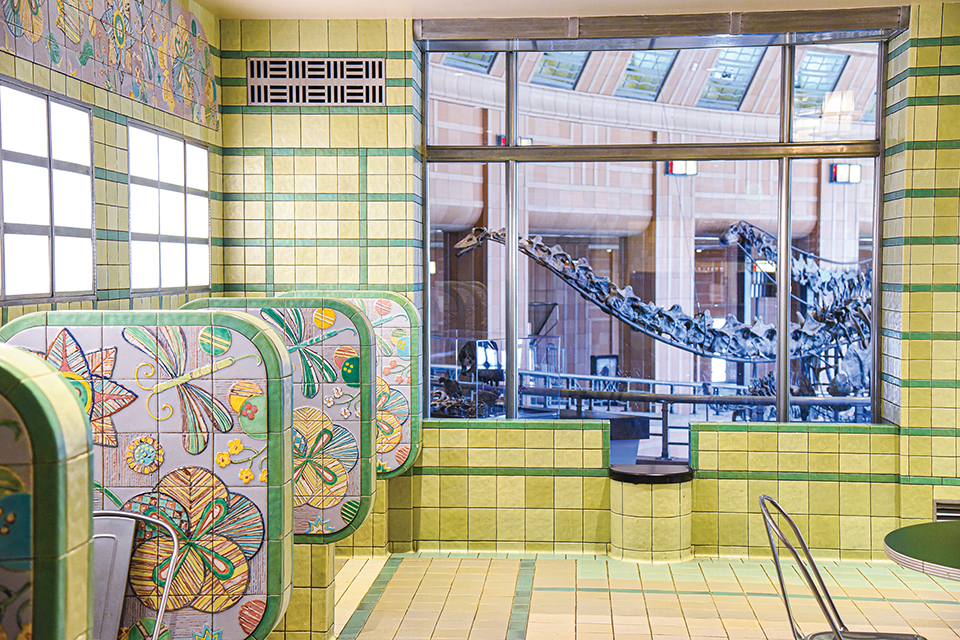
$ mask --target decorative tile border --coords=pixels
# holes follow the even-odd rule
[[[390,382],[390,388],[403,396],[409,405],[409,417],[400,424],[402,432],[399,446],[389,451],[381,452],[378,445],[377,473],[379,478],[390,478],[403,473],[412,466],[419,456],[422,443],[420,402],[422,395],[420,376],[422,369],[422,338],[420,316],[415,306],[405,296],[389,291],[341,291],[321,290],[286,292],[278,297],[302,297],[343,298],[363,309],[375,331],[379,363],[377,375],[379,381],[381,374]],[[378,392],[377,402],[378,422],[381,409],[389,401],[389,397]],[[404,458],[401,462],[396,454],[397,450],[405,446]],[[404,313],[395,313],[394,306],[399,307]],[[397,376],[391,380],[388,376]]]
[[[284,613],[292,584],[291,461],[291,368],[286,349],[266,322],[230,311],[144,311],[122,312],[65,311],[28,314],[0,328],[0,340],[38,354],[55,367],[84,405],[95,445],[93,457],[94,508],[122,508],[164,517],[180,531],[183,553],[165,620],[175,640],[206,636],[228,639],[265,638]],[[127,596],[122,624],[129,627],[149,618],[158,604],[157,561],[171,550],[165,538],[145,537],[136,543],[131,566],[132,595]],[[215,574],[206,558],[215,553],[222,561]]]
[[[395,414],[402,408],[386,385],[380,386],[373,375],[376,368],[375,334],[364,313],[346,301],[324,298],[202,298],[187,303],[183,309],[231,309],[265,319],[289,352],[293,365],[293,479],[294,529],[298,542],[330,543],[352,534],[369,515],[375,495],[375,453],[378,446],[398,445],[400,433],[374,438],[374,422],[385,425],[377,431],[385,432],[396,420]],[[385,405],[374,408],[375,396],[385,396]]]

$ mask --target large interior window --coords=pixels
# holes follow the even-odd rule
[[[92,138],[89,111],[53,100],[46,96],[5,85],[0,85],[0,192],[2,196],[2,260],[0,271],[3,300],[21,300],[91,295],[94,290],[93,195],[91,158]]]
[[[209,190],[208,152],[205,148],[142,128],[129,126],[130,168],[130,253],[131,289],[135,291],[178,290],[208,287],[210,283]]]
[[[451,65],[443,44],[428,46],[428,177],[431,412],[438,417],[645,417],[681,425],[706,420],[870,421],[875,382],[873,304],[879,144],[877,93],[882,40],[849,42],[837,35],[798,43],[715,47],[716,39],[705,39],[703,47],[680,46],[669,38],[630,51],[628,38],[606,49],[559,51],[483,51],[484,66]],[[510,393],[511,365],[516,367],[516,395]],[[505,277],[512,259],[516,259],[515,282]],[[509,226],[516,225],[519,242],[510,243]],[[507,95],[505,102],[481,99],[482,95]]]

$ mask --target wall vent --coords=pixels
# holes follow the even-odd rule
[[[960,501],[954,500],[935,500],[934,504],[936,521],[947,521],[960,520]]]
[[[385,59],[376,58],[248,58],[247,66],[248,105],[292,105],[357,106],[385,105]]]

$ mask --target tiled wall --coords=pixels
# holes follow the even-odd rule
[[[693,550],[691,543],[691,505],[692,489],[690,481],[664,484],[638,484],[611,479],[611,493],[610,556],[617,558],[653,562],[686,560],[693,559]]]
[[[608,476],[609,424],[601,421],[556,421],[430,420],[423,422],[423,451],[412,472],[389,480],[389,532],[394,551],[413,547],[420,550],[530,551],[583,553],[605,553],[610,539],[610,481]]]
[[[421,290],[422,241],[421,237],[422,201],[420,110],[421,53],[413,43],[410,20],[249,21],[221,20],[224,154],[224,292],[269,295],[298,288],[380,288],[408,294],[416,301]],[[245,107],[246,58],[251,56],[310,57],[377,57],[386,59],[386,106],[350,107]]]
[[[6,638],[40,637],[61,640],[81,640],[91,637],[93,626],[90,604],[92,600],[92,556],[90,487],[91,447],[86,417],[72,397],[73,393],[58,372],[35,357],[12,347],[0,345],[0,508],[3,518],[0,530],[0,635]]]
[[[107,90],[108,82],[97,73],[88,73],[70,69],[71,59],[65,53],[58,64],[52,63],[49,56],[26,56],[26,49],[17,48],[17,42],[29,40],[26,36],[13,39],[5,28],[7,47],[0,47],[0,74],[51,93],[67,97],[93,107],[96,290],[93,296],[51,304],[15,305],[0,308],[0,320],[5,322],[28,312],[55,309],[98,309],[175,308],[187,300],[187,296],[137,296],[131,299],[129,268],[127,122],[138,122],[164,129],[210,147],[211,231],[214,238],[220,237],[221,201],[219,112],[211,111],[217,117],[210,119],[205,115],[194,123],[192,113],[171,110],[163,98],[162,84],[146,103],[135,97],[131,83],[133,78],[146,78],[142,70],[138,74],[128,67],[121,93]],[[191,0],[165,3],[164,13],[153,16],[160,20],[169,9],[174,22],[181,13],[195,23],[207,46],[198,48],[194,53],[209,61],[208,76],[217,79],[220,73],[218,20],[208,11]],[[96,58],[88,65],[90,69],[107,59],[106,42],[101,43],[105,24],[95,15],[89,23],[100,29],[101,38],[93,38]],[[212,282],[222,282],[222,249],[217,241],[212,249]],[[51,39],[65,47],[63,32],[48,22],[43,42]],[[211,83],[201,94],[210,105],[215,105],[219,87]],[[56,13],[57,3],[40,3]],[[60,7],[69,13],[71,6],[67,3]],[[160,43],[152,42],[149,46],[155,50]],[[208,88],[215,96],[207,98]],[[80,21],[86,25],[88,15]]]
[[[697,470],[692,497],[691,539],[697,556],[769,556],[770,550],[757,500],[762,493],[772,496],[794,517],[813,552],[819,558],[850,559],[883,559],[883,536],[900,525],[901,503],[911,513],[922,511],[932,516],[932,498],[926,510],[919,504],[908,506],[904,499],[911,487],[899,484],[906,480],[899,475],[900,441],[896,425],[872,425],[705,423],[691,425],[691,463]]]

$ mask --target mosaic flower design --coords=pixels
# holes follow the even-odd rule
[[[126,464],[135,472],[146,475],[157,471],[163,462],[164,457],[163,450],[157,439],[149,436],[142,436],[134,439],[128,446],[125,456]]]
[[[85,353],[69,329],[63,329],[50,344],[43,358],[60,372],[77,395],[89,417],[93,430],[93,440],[95,444],[110,447],[118,447],[117,433],[112,416],[135,401],[138,397],[135,393],[111,380],[116,360],[116,346]]]
[[[164,476],[152,491],[135,496],[122,506],[124,510],[137,512],[163,520],[173,526],[180,540],[181,554],[175,567],[170,566],[172,547],[170,538],[150,528],[138,534],[130,569],[130,585],[144,606],[156,610],[166,580],[173,580],[167,610],[176,610],[189,607],[208,614],[223,611],[237,604],[246,591],[250,578],[249,561],[260,551],[264,538],[264,522],[259,510],[248,497],[230,492],[221,480],[209,470],[197,467],[183,467]]]
[[[402,435],[402,425],[408,420],[410,411],[408,399],[398,390],[391,389],[390,385],[378,376],[377,381],[377,409],[376,414],[377,436],[377,453],[386,453],[394,449],[400,442]]]
[[[323,508],[335,505],[346,496],[348,473],[358,463],[359,455],[356,439],[347,429],[335,424],[319,409],[312,407],[302,407],[295,410],[293,418],[294,434],[294,468],[293,472],[294,488],[294,507],[306,505]]]

